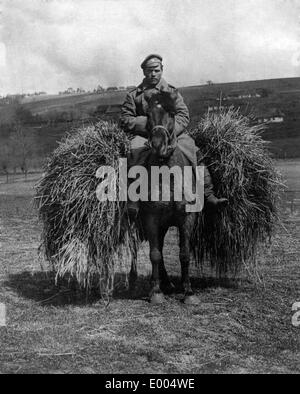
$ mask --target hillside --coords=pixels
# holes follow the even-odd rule
[[[270,150],[278,157],[300,157],[300,78],[284,78],[277,79],[215,84],[185,87],[179,88],[189,108],[191,117],[191,128],[208,110],[217,111],[220,106],[226,108],[233,106],[240,109],[242,113],[252,116],[255,122],[268,122],[268,127],[262,138],[271,141]],[[24,98],[20,105],[40,120],[40,124],[26,124],[27,131],[35,134],[39,144],[45,145],[38,150],[44,154],[51,151],[66,130],[70,130],[79,123],[94,121],[98,118],[118,120],[120,108],[126,94],[125,90],[95,94],[59,95],[36,97],[34,99]],[[4,138],[5,132],[3,125],[13,120],[14,112],[12,106],[3,104],[0,108],[0,138]]]
[[[85,114],[89,115],[90,111],[96,109],[100,105],[117,105],[122,104],[126,94],[123,90],[122,92],[110,92],[98,94],[82,94],[76,95],[54,96],[54,99],[50,96],[48,100],[44,99],[39,101],[29,102],[23,104],[25,108],[29,109],[33,114],[44,114],[50,111],[56,110],[61,112],[74,110],[80,112],[81,114]]]
[[[266,98],[275,100],[276,104],[279,103],[284,104],[285,99],[300,98],[300,78],[288,78],[284,79],[275,79],[255,81],[203,85],[178,88],[183,95],[188,105],[193,116],[197,115],[199,111],[207,110],[206,105],[212,101],[220,99],[220,94],[223,98],[234,93],[246,93],[258,92],[265,90]],[[66,111],[75,108],[82,112],[87,112],[92,109],[96,109],[97,106],[114,105],[121,105],[127,93],[123,91],[115,92],[106,92],[98,94],[85,94],[58,96],[48,96],[48,98],[24,99],[22,104],[34,114],[42,114],[52,110]],[[250,101],[245,98],[234,104],[242,104],[244,105]],[[266,101],[257,99],[255,105],[259,106]],[[255,103],[250,100],[251,105]]]

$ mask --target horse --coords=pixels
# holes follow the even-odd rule
[[[163,254],[164,238],[169,228],[173,226],[177,227],[179,231],[179,244],[180,250],[179,257],[181,265],[181,282],[184,294],[183,302],[187,304],[197,304],[198,300],[192,289],[189,275],[190,255],[190,242],[198,212],[187,212],[186,207],[188,203],[184,198],[178,202],[174,200],[174,178],[170,185],[170,201],[151,201],[151,198],[140,202],[140,211],[137,220],[142,229],[145,239],[149,241],[150,253],[150,259],[152,266],[151,288],[149,296],[151,304],[162,304],[165,300],[164,294],[174,293],[174,286],[170,280],[164,264]],[[166,166],[171,169],[177,166],[183,171],[184,167],[192,165],[177,145],[177,138],[174,131],[177,93],[173,92],[161,92],[151,97],[148,102],[149,107],[147,124],[149,153],[145,165],[148,175],[148,179],[151,180],[151,168]],[[136,264],[132,264],[129,279],[130,290],[134,288],[137,275]],[[150,180],[149,182],[149,198],[151,193]],[[195,181],[195,175],[193,171],[193,184]],[[162,183],[160,179],[160,188]]]

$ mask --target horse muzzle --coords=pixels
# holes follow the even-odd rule
[[[162,126],[155,126],[153,130],[153,133],[149,141],[149,144],[151,148],[153,153],[159,158],[162,159],[168,159],[174,151],[176,146],[176,141],[174,141],[170,144],[172,140],[170,134],[166,128]]]

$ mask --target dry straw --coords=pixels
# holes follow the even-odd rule
[[[91,287],[96,279],[102,294],[111,294],[113,287],[113,283],[115,262],[127,253],[129,259],[138,243],[134,228],[130,227],[127,219],[124,202],[98,202],[96,192],[99,181],[96,177],[97,168],[104,165],[112,166],[118,175],[118,158],[126,157],[129,147],[129,141],[125,134],[114,124],[107,122],[100,122],[93,126],[84,127],[67,136],[49,158],[45,170],[45,175],[37,186],[37,199],[40,218],[43,224],[42,244],[46,257],[52,264],[58,277],[74,277],[82,287],[87,288]]]
[[[201,264],[206,256],[215,268],[220,276],[229,272],[236,273],[243,265],[249,272],[256,273],[256,256],[260,245],[269,241],[278,220],[278,208],[282,185],[280,175],[275,168],[267,148],[267,143],[262,139],[260,134],[265,129],[265,125],[254,125],[249,118],[243,116],[236,110],[231,109],[217,114],[209,114],[190,132],[200,150],[198,162],[204,162],[208,167],[212,175],[216,196],[229,198],[229,205],[224,210],[215,212],[206,208],[199,217],[192,243],[196,261]]]

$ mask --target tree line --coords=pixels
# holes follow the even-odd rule
[[[10,122],[5,124],[0,124],[0,172],[5,175],[8,183],[10,173],[15,175],[19,170],[23,173],[26,179],[30,165],[39,165],[41,161],[38,157],[38,148],[33,130],[26,126],[27,122],[31,123],[36,120],[31,113],[31,112],[19,105],[14,106],[14,113]]]

